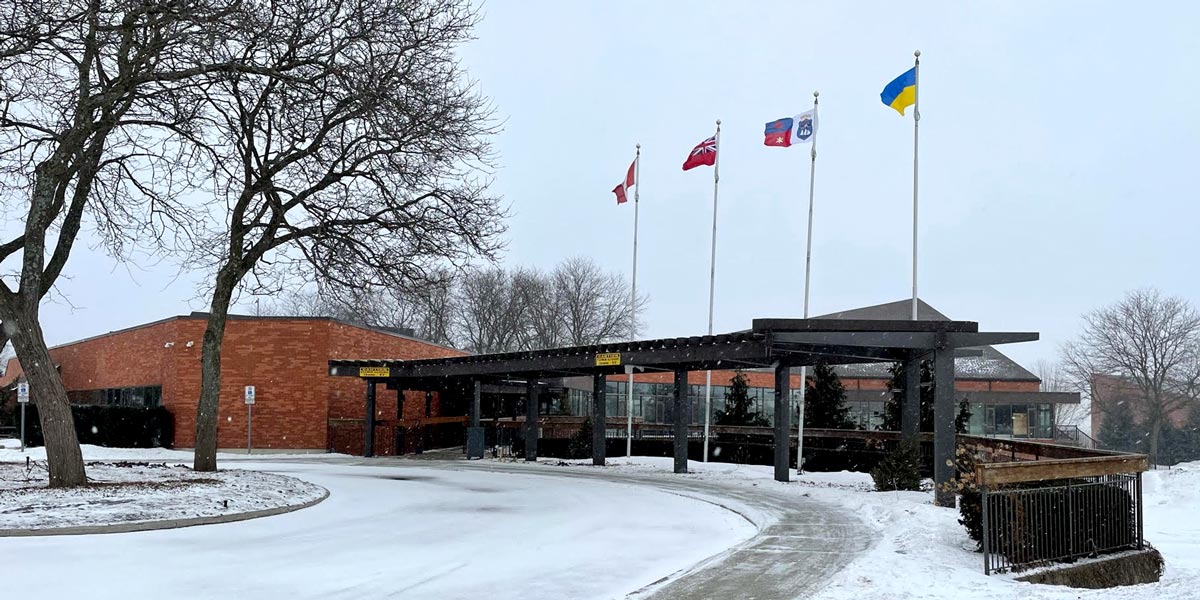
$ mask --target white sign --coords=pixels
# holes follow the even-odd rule
[[[23,403],[29,403],[29,386],[27,382],[18,383],[18,402]]]
[[[255,404],[255,396],[256,392],[254,386],[245,386],[245,404],[250,405]]]

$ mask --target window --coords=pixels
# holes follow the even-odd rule
[[[162,405],[162,391],[161,386],[135,386],[137,387],[109,388],[81,391],[68,393],[71,404],[143,407],[157,407]]]

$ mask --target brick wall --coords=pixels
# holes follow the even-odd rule
[[[219,405],[218,446],[229,450],[246,447],[247,410],[244,401],[244,386],[256,386],[256,403],[253,410],[253,445],[255,449],[328,449],[334,441],[329,426],[331,417],[357,419],[358,448],[361,453],[364,383],[356,378],[329,377],[328,360],[335,358],[387,357],[402,358],[428,358],[459,355],[457,351],[413,339],[324,319],[289,318],[231,318],[227,323],[222,350],[222,376]],[[175,415],[175,447],[193,447],[196,410],[200,388],[200,352],[206,321],[203,316],[168,319],[53,348],[50,354],[59,365],[66,388],[71,391],[161,384],[163,405]],[[396,420],[396,393],[378,386],[377,404],[380,416]],[[425,416],[425,393],[409,391],[405,405],[406,416]],[[5,379],[10,382],[20,374],[19,362],[12,360]],[[390,454],[391,437],[380,432],[379,441]],[[440,415],[440,398],[433,398],[433,415]]]

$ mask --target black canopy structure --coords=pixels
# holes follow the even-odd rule
[[[955,349],[1038,340],[1037,332],[979,332],[977,322],[837,319],[755,319],[750,330],[718,335],[659,339],[531,351],[416,360],[361,359],[329,361],[330,375],[362,378],[366,381],[367,423],[373,423],[376,384],[399,390],[474,390],[474,399],[469,405],[468,457],[483,456],[482,431],[479,427],[479,385],[496,380],[527,382],[526,460],[537,460],[537,398],[539,377],[593,376],[593,418],[602,424],[606,417],[605,385],[607,376],[626,372],[625,368],[674,372],[674,447],[675,473],[687,473],[687,415],[691,414],[687,389],[687,372],[711,369],[767,368],[775,370],[774,460],[776,480],[789,481],[790,368],[823,362],[831,365],[876,362],[902,362],[907,388],[901,408],[902,434],[916,436],[919,424],[920,361],[933,360],[934,408],[934,474],[937,485],[952,479],[955,442],[954,359]],[[605,462],[604,427],[594,428],[593,461],[600,466]],[[938,504],[953,505],[953,493],[938,491]],[[373,449],[373,426],[365,427],[367,456]]]

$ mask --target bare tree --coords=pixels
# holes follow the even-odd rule
[[[622,277],[616,274],[606,273],[591,259],[584,257],[574,257],[561,262],[552,273],[553,284],[561,307],[565,340],[573,345],[587,345],[629,338],[635,335],[640,328],[635,320],[644,301],[640,299],[635,303],[631,297],[630,287]]]
[[[21,233],[0,244],[0,262],[15,261],[0,281],[0,314],[6,335],[10,335],[38,406],[48,459],[51,487],[85,485],[86,476],[65,389],[47,350],[39,320],[40,303],[60,276],[86,219],[116,255],[136,240],[160,242],[171,224],[188,215],[176,198],[187,187],[197,158],[183,141],[195,135],[194,80],[196,76],[243,68],[237,60],[217,63],[200,60],[205,50],[225,37],[225,19],[238,4],[237,0],[182,0],[175,2],[102,2],[98,0],[9,0],[0,13],[0,198],[23,222]]]
[[[311,277],[345,288],[416,286],[442,263],[462,264],[476,256],[490,257],[498,249],[503,213],[478,175],[488,165],[490,120],[486,105],[460,68],[453,50],[469,38],[478,16],[466,0],[389,0],[343,3],[320,0],[280,0],[246,12],[240,38],[229,41],[213,59],[251,58],[266,74],[242,72],[216,77],[205,91],[206,111],[213,116],[213,133],[203,141],[215,164],[213,184],[227,211],[218,221],[228,225],[201,248],[215,274],[201,357],[202,382],[197,417],[194,468],[198,471],[215,471],[221,347],[230,300],[238,289],[272,287],[282,278]]]
[[[525,299],[521,290],[512,282],[524,276],[515,276],[499,268],[481,269],[466,273],[459,284],[456,296],[457,316],[454,323],[458,338],[464,349],[479,353],[505,352],[522,349],[522,344],[528,337],[525,331],[528,323]]]
[[[1061,352],[1065,368],[1076,386],[1091,391],[1091,407],[1108,415],[1122,399],[1105,397],[1093,383],[1097,375],[1111,375],[1129,383],[1138,393],[1136,415],[1140,416],[1149,439],[1149,453],[1157,458],[1162,430],[1171,414],[1187,406],[1186,383],[1192,376],[1200,341],[1200,314],[1182,298],[1164,296],[1154,288],[1129,292],[1120,302],[1084,314],[1082,331],[1078,338],[1064,345]]]

